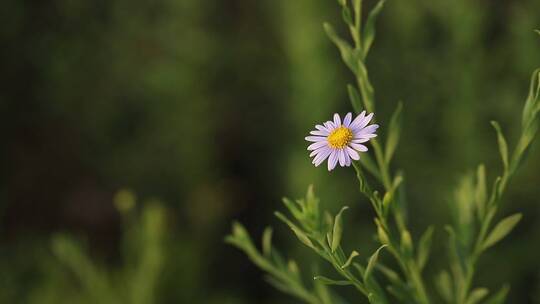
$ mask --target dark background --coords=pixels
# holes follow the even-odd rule
[[[322,31],[322,21],[331,21],[344,33],[337,4],[331,0],[227,0],[91,1],[73,0],[39,1],[5,0],[0,11],[0,51],[2,71],[0,81],[0,303],[236,303],[296,303],[265,284],[261,274],[240,252],[222,242],[234,218],[244,223],[257,240],[265,224],[277,227],[275,242],[288,255],[304,261],[311,256],[272,215],[272,210],[281,209],[281,196],[301,197],[309,184],[313,183],[326,208],[334,212],[345,204],[352,207],[346,219],[346,247],[357,249],[364,258],[374,249],[372,211],[357,191],[353,169],[338,169],[331,173],[311,165],[303,138],[316,122],[329,119],[333,113],[350,111],[344,84],[353,80]],[[499,120],[512,147],[519,131],[519,119],[532,71],[540,65],[540,39],[532,30],[540,27],[540,1],[436,0],[391,0],[378,20],[378,34],[367,64],[377,93],[378,120],[387,121],[399,99],[405,106],[402,139],[394,166],[406,170],[411,225],[415,239],[427,225],[435,222],[437,243],[427,282],[445,263],[445,236],[442,227],[450,221],[448,205],[459,176],[485,161],[491,180],[500,169],[496,139],[488,121]],[[512,287],[509,303],[540,303],[540,169],[540,151],[536,143],[505,197],[501,215],[521,211],[525,217],[511,236],[487,253],[479,266],[477,284],[495,290],[507,281]],[[375,1],[365,1],[370,8]]]

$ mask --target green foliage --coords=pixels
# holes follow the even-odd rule
[[[319,202],[310,186],[305,199],[293,201],[285,198],[284,203],[293,220],[277,211],[276,216],[289,227],[300,241],[335,269],[340,278],[332,279],[322,275],[316,275],[314,280],[327,285],[352,285],[371,303],[436,303],[435,297],[428,292],[423,271],[429,259],[434,231],[432,226],[426,229],[416,244],[406,223],[403,177],[401,172],[394,173],[389,166],[398,146],[401,129],[402,104],[398,103],[388,125],[384,146],[376,138],[372,141],[373,155],[362,155],[361,160],[353,163],[359,183],[359,190],[370,202],[375,213],[375,222],[379,247],[371,256],[365,266],[353,261],[360,253],[353,251],[347,256],[342,248],[342,239],[344,233],[343,212],[349,207],[343,207],[335,217],[319,210]],[[503,167],[502,173],[494,179],[490,194],[487,186],[488,180],[485,165],[479,165],[475,174],[467,174],[463,177],[449,202],[453,213],[453,224],[445,227],[449,237],[449,271],[443,269],[435,280],[434,286],[443,302],[459,304],[492,303],[504,303],[508,291],[505,287],[489,298],[489,290],[483,287],[473,287],[476,265],[482,253],[508,235],[521,219],[521,214],[510,215],[492,228],[492,223],[498,211],[501,199],[509,181],[524,158],[538,130],[540,107],[540,70],[533,73],[528,97],[523,110],[521,135],[513,152],[509,152],[508,144],[498,123],[493,121]],[[341,37],[330,23],[324,23],[324,31],[338,49],[344,63],[356,78],[356,85],[346,85],[352,108],[358,113],[363,109],[373,113],[375,109],[375,93],[368,75],[365,60],[375,39],[375,22],[385,2],[380,0],[369,13],[366,22],[362,22],[362,0],[340,0],[341,15],[350,32],[352,43]],[[273,276],[280,278],[279,286],[289,283],[287,292],[311,304],[317,297],[313,292],[306,290],[298,279],[292,280],[290,271],[261,256],[253,246],[243,227],[236,223],[233,227],[233,234],[226,239],[247,253],[254,263]],[[392,255],[396,269],[379,262],[379,254],[384,247]],[[374,275],[376,269],[385,280]],[[373,179],[379,183],[372,185]],[[351,264],[355,270],[351,271]]]
[[[165,235],[164,224],[165,210],[158,202],[152,202],[145,204],[140,213],[135,210],[135,196],[127,190],[121,190],[116,196],[115,203],[123,215],[125,235],[123,241],[125,266],[114,271],[107,271],[106,266],[93,261],[81,243],[66,235],[57,235],[52,240],[53,253],[66,270],[72,273],[81,287],[75,299],[69,299],[70,303],[123,303],[146,304],[157,303],[157,286],[164,262],[163,243]]]

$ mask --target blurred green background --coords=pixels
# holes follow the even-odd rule
[[[353,170],[340,169],[331,173],[311,165],[303,138],[314,124],[337,112],[350,112],[344,84],[353,80],[322,31],[323,20],[341,26],[338,7],[334,0],[223,0],[93,1],[71,0],[35,1],[6,0],[2,2],[0,36],[1,79],[0,110],[0,303],[296,303],[265,284],[261,273],[239,251],[222,243],[234,218],[244,223],[258,240],[265,224],[277,226],[276,243],[291,256],[306,262],[301,265],[310,270],[310,256],[272,216],[272,211],[281,208],[281,196],[302,197],[307,185],[313,183],[326,208],[335,212],[344,203],[352,207],[346,221],[346,243],[366,256],[374,248],[372,211],[357,191]],[[368,63],[377,98],[377,116],[387,121],[398,100],[404,100],[404,132],[394,167],[406,170],[410,219],[415,238],[429,223],[436,223],[438,245],[427,277],[439,270],[445,260],[443,225],[450,221],[447,204],[458,177],[483,160],[492,178],[500,168],[495,136],[488,122],[493,119],[500,121],[512,145],[519,128],[519,119],[531,72],[540,65],[540,39],[532,30],[540,27],[540,0],[463,0],[391,0],[378,20],[378,35]],[[501,215],[516,211],[524,212],[524,218],[512,236],[485,254],[476,282],[493,290],[508,281],[512,287],[509,303],[540,303],[540,149],[534,145],[529,158],[510,187]]]

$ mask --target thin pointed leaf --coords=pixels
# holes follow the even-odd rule
[[[359,255],[360,254],[356,251],[353,251],[350,255],[348,259],[347,260],[344,265],[341,266],[342,269],[344,269],[348,267],[352,263],[353,259]]]
[[[359,93],[355,86],[348,84],[347,87],[348,92],[350,101],[353,108],[356,114],[359,114],[362,110],[363,108],[361,98]]]
[[[265,257],[270,257],[271,253],[271,249],[272,235],[273,231],[271,227],[266,227],[263,233],[262,242],[262,250]]]
[[[351,285],[353,284],[349,281],[341,280],[336,280],[330,279],[326,277],[322,276],[315,276],[314,279],[315,280],[320,282],[326,285],[338,285],[343,286],[347,285]]]
[[[340,244],[342,235],[342,215],[343,211],[347,210],[349,206],[344,206],[336,216],[334,221],[334,225],[332,235],[332,241],[331,248],[332,252],[336,252],[335,251]]]
[[[328,23],[324,23],[323,25],[326,33],[330,40],[336,45],[340,52],[342,59],[352,72],[356,74],[359,69],[357,61],[353,53],[353,50],[349,43],[338,36],[333,27]]]
[[[508,159],[508,150],[507,143],[501,129],[499,124],[495,121],[492,121],[491,123],[497,133],[498,144],[501,157],[504,167],[505,170],[508,170],[508,164],[509,166]]]
[[[475,194],[475,199],[477,211],[479,218],[483,218],[485,214],[485,207],[487,200],[487,194],[486,179],[485,166],[482,164],[478,166],[477,173],[476,185]]]
[[[486,301],[482,304],[501,304],[505,303],[507,295],[509,291],[509,287],[507,286],[503,286],[496,294],[491,297]]]
[[[424,233],[421,237],[419,241],[417,259],[417,263],[420,270],[423,269],[427,262],[428,261],[431,247],[433,233],[434,231],[434,227],[430,226]]]
[[[385,0],[380,0],[374,8],[370,12],[366,21],[365,27],[363,35],[363,55],[365,59],[375,38],[375,24],[376,20],[382,9],[384,5]]]
[[[436,282],[435,280],[437,290],[443,299],[447,302],[451,302],[453,298],[453,291],[451,278],[448,272],[446,271],[442,271],[436,278]]]
[[[289,227],[295,234],[300,241],[307,246],[311,248],[315,249],[314,245],[313,244],[307,235],[299,228],[290,221],[287,217],[282,214],[278,212],[275,212],[276,217],[277,217],[289,226]]]
[[[470,294],[466,302],[466,304],[474,304],[478,303],[484,298],[488,295],[489,292],[488,289],[484,288],[475,288]]]
[[[380,252],[383,248],[387,247],[387,245],[383,245],[377,249],[370,258],[368,262],[368,264],[364,273],[363,279],[366,283],[369,279],[376,264],[377,264],[378,258]]]
[[[523,216],[520,213],[507,217],[499,222],[485,240],[482,248],[484,250],[492,246],[509,234],[521,219]]]
[[[380,181],[382,180],[379,170],[377,166],[369,154],[365,153],[363,154],[362,154],[359,161],[367,171]]]

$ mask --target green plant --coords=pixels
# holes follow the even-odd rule
[[[306,287],[302,281],[300,269],[294,261],[285,263],[281,256],[271,245],[271,229],[267,228],[263,236],[262,253],[256,249],[244,227],[238,223],[233,224],[233,233],[227,237],[226,241],[243,250],[254,263],[268,274],[268,279],[275,287],[308,303],[336,303],[343,301],[325,285],[351,285],[371,303],[435,303],[438,298],[429,292],[423,272],[429,258],[434,227],[428,227],[417,242],[413,241],[405,215],[405,189],[403,172],[392,170],[391,163],[399,142],[402,104],[398,104],[388,124],[381,123],[386,131],[384,143],[372,138],[373,157],[365,152],[353,165],[356,171],[360,191],[370,202],[375,212],[374,220],[380,247],[373,253],[365,264],[357,261],[358,251],[347,253],[341,246],[343,231],[343,214],[347,206],[334,216],[320,209],[319,202],[310,186],[305,199],[294,201],[284,198],[284,203],[294,220],[276,211],[276,216],[290,228],[299,240],[335,269],[340,279],[332,279],[316,274],[314,287]],[[479,165],[475,175],[468,174],[460,182],[451,203],[454,224],[445,227],[449,235],[449,271],[444,270],[437,278],[435,286],[441,299],[447,303],[465,304],[486,303],[495,304],[504,302],[508,291],[506,287],[488,298],[489,291],[485,288],[473,288],[473,282],[477,262],[483,252],[509,234],[521,218],[521,214],[512,215],[493,225],[504,191],[525,157],[530,146],[538,131],[540,107],[540,68],[533,73],[530,88],[521,119],[521,133],[513,152],[509,152],[507,142],[498,123],[493,121],[503,165],[503,172],[496,177],[489,192],[485,165]],[[362,23],[362,0],[338,0],[343,19],[350,33],[352,44],[338,35],[335,29],[326,22],[323,27],[331,41],[336,45],[345,64],[355,76],[355,83],[347,86],[352,107],[357,114],[364,110],[375,113],[375,94],[366,66],[366,59],[375,38],[375,22],[385,3],[381,0],[369,13],[366,21]],[[393,257],[394,264],[384,264],[379,261],[379,254],[386,251]]]

